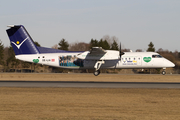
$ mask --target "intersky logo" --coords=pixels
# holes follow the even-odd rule
[[[24,42],[28,39],[28,37],[26,38],[19,44],[19,42],[18,40],[15,44],[12,40],[11,43],[12,43],[19,49]],[[16,43],[17,43],[17,44],[16,45]]]

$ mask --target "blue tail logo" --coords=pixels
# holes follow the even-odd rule
[[[12,40],[11,43],[12,43],[19,49],[24,42],[28,39],[28,37],[25,39],[19,44],[19,42],[18,40],[15,44]]]
[[[16,55],[27,54],[38,54],[40,53],[38,48],[37,47],[34,43],[32,39],[26,30],[24,26],[20,25],[15,25],[11,26],[8,26],[12,28],[6,30],[12,46]]]

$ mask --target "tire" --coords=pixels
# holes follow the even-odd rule
[[[162,75],[165,75],[167,73],[164,71],[162,71]]]
[[[100,74],[100,71],[98,70],[94,72],[94,75],[97,76]]]

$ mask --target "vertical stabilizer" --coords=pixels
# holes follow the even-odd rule
[[[8,25],[10,26],[7,26],[11,28],[6,30],[12,46],[16,55],[25,54],[39,54],[39,51],[37,47],[34,43],[32,39],[28,33],[23,25]]]

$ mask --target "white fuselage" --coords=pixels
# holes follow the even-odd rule
[[[119,51],[107,50],[107,53],[102,55],[95,55],[91,56],[88,51],[86,52],[76,52],[72,53],[70,52],[66,53],[62,53],[38,54],[16,55],[16,57],[17,59],[29,62],[32,62],[44,65],[52,66],[56,67],[74,69],[93,69],[97,61],[103,61],[103,63],[100,68],[147,68],[162,68],[173,67],[175,66],[173,63],[166,59],[162,57],[157,53],[153,52],[125,52],[125,54],[121,56],[121,60],[119,57]]]

